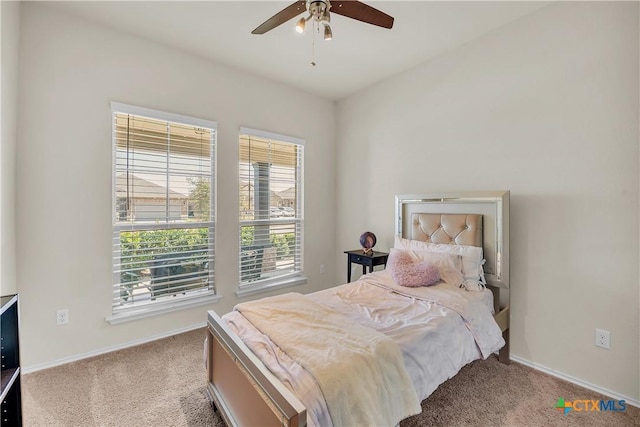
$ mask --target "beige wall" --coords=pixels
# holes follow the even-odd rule
[[[273,82],[234,70],[84,21],[42,4],[27,2],[22,5],[17,166],[17,268],[22,307],[22,363],[27,369],[205,323],[207,308],[224,314],[240,301],[234,295],[238,281],[238,133],[241,125],[305,139],[305,185],[308,196],[305,201],[305,271],[309,278],[308,285],[288,289],[305,292],[322,288],[325,279],[335,277],[333,232],[335,204],[334,183],[334,103]],[[217,157],[217,200],[216,285],[222,300],[215,304],[117,325],[109,325],[104,318],[111,313],[111,123],[110,100],[218,122]],[[55,311],[68,307],[70,322],[67,326],[55,326]],[[81,199],[83,210],[69,209]],[[320,264],[326,264],[326,274],[320,275]]]
[[[639,35],[637,2],[561,2],[549,6],[424,64],[338,102],[337,159],[337,241],[339,249],[356,248],[359,234],[366,229],[377,233],[379,250],[387,249],[393,244],[394,216],[394,195],[442,191],[511,190],[511,215],[512,353],[518,357],[636,400],[640,399],[639,369],[639,142]],[[594,347],[595,328],[611,330],[611,350]],[[337,257],[338,277],[344,277],[346,266],[341,253]]]
[[[0,50],[1,76],[0,96],[1,100],[1,117],[0,125],[1,133],[0,166],[0,295],[12,294],[17,292],[15,258],[15,154],[17,135],[17,116],[19,27],[20,3],[1,1],[0,5],[1,25],[1,46]]]

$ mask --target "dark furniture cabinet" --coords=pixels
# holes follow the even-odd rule
[[[388,253],[374,251],[364,255],[364,251],[361,249],[359,250],[352,250],[343,252],[347,255],[347,282],[351,282],[352,263],[362,264],[363,274],[367,274],[366,268],[369,267],[369,272],[372,272],[374,267],[378,265],[383,265],[386,267],[388,257]]]
[[[0,314],[0,344],[1,378],[0,400],[1,404],[0,413],[1,426],[22,426],[20,370],[19,343],[19,328],[18,295],[0,296],[1,303]]]

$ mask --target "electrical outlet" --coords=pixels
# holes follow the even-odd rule
[[[56,315],[57,325],[61,325],[68,324],[69,322],[69,313],[68,309],[60,309],[62,310],[57,310]]]
[[[595,345],[606,349],[610,349],[610,331],[601,330],[596,328],[595,333]]]
[[[321,264],[319,270],[321,274],[324,274],[326,270],[325,265],[323,264]]]

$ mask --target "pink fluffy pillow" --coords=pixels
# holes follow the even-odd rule
[[[398,285],[408,287],[414,287],[429,286],[438,283],[441,279],[438,268],[434,265],[414,257],[410,252],[395,249],[391,249],[387,265],[393,279]]]

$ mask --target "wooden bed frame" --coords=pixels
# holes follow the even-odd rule
[[[289,427],[306,425],[306,410],[300,400],[270,372],[258,358],[228,327],[214,311],[209,311],[207,325],[207,358],[206,363],[208,383],[207,392],[215,411],[219,410],[226,423],[231,426],[284,426]],[[411,238],[411,219],[416,213],[439,214],[482,214],[482,241],[486,261],[484,268],[487,285],[494,294],[495,319],[502,331],[506,344],[499,352],[498,359],[503,363],[509,364],[509,325],[510,321],[509,300],[509,191],[494,192],[406,195],[396,196],[396,235]]]

